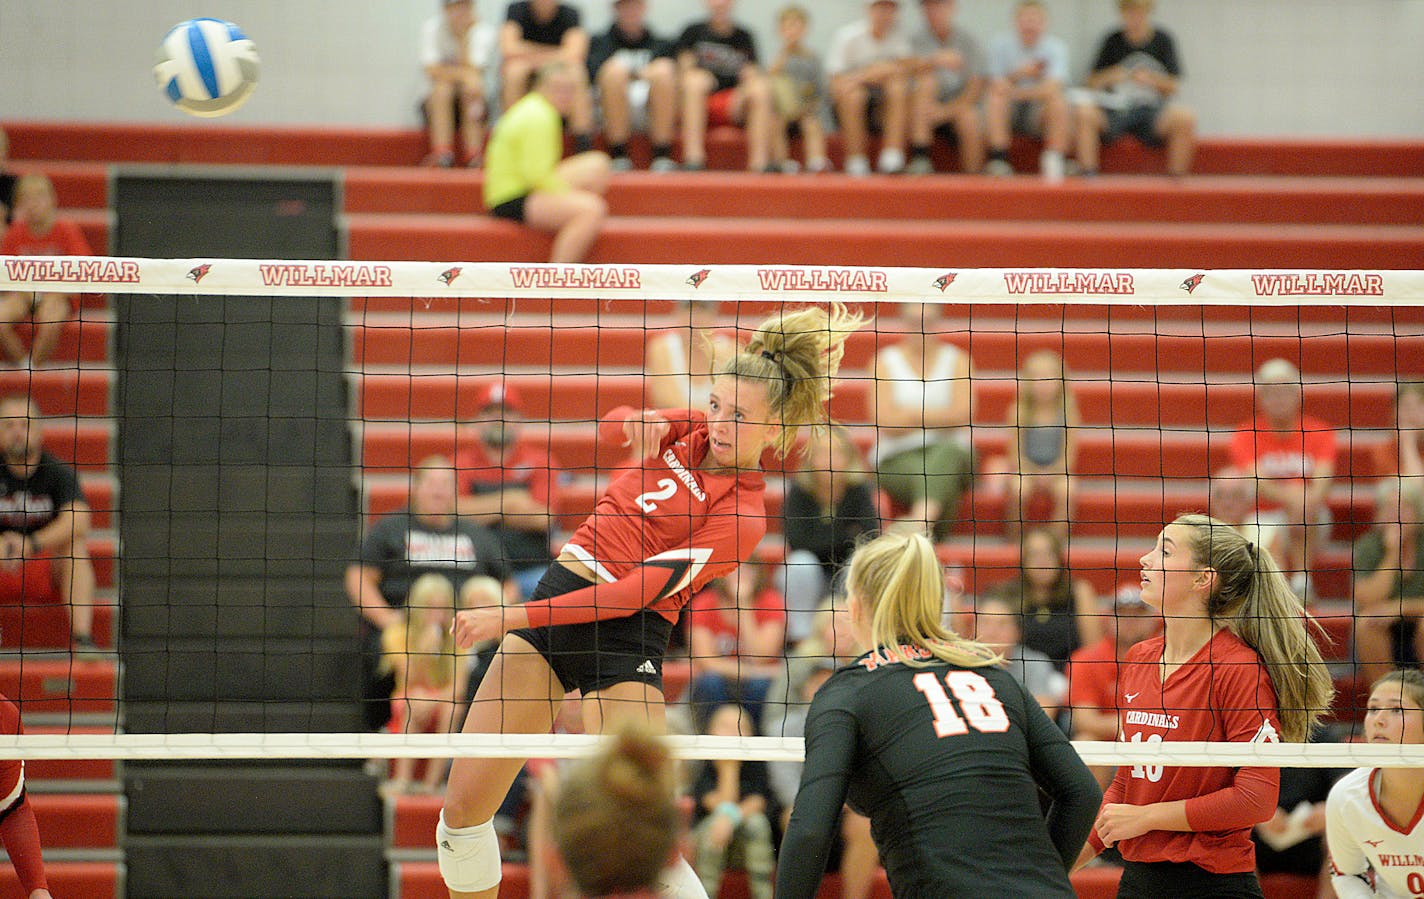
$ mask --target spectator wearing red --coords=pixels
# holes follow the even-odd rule
[[[710,710],[732,701],[747,708],[752,722],[757,722],[771,682],[784,663],[786,616],[783,599],[771,585],[764,565],[748,562],[729,577],[715,581],[691,600],[688,618],[692,676],[688,697],[700,729],[704,727]]]
[[[27,899],[52,899],[47,882],[42,857],[42,851],[36,818],[25,789],[24,763],[17,759],[0,760],[0,811],[0,838],[14,868]],[[7,698],[0,694],[0,735],[18,735],[24,732],[19,709]]]
[[[553,559],[550,544],[554,521],[552,503],[558,464],[546,446],[524,435],[526,405],[516,387],[493,382],[481,389],[476,416],[464,427],[455,463],[459,481],[458,512],[492,528],[499,536],[514,579],[523,598],[528,598]]]
[[[1307,594],[1315,544],[1330,522],[1325,500],[1335,471],[1337,444],[1336,430],[1322,420],[1302,413],[1302,384],[1299,370],[1286,359],[1277,358],[1264,363],[1255,374],[1257,415],[1241,425],[1230,442],[1231,465],[1255,478],[1259,518],[1268,535],[1273,524],[1280,530],[1261,541],[1278,557],[1294,591],[1303,598]]]
[[[14,188],[13,221],[0,241],[0,255],[19,256],[89,256],[92,251],[76,222],[58,217],[57,197],[51,181],[41,173],[20,177]],[[63,322],[71,316],[74,300],[71,295],[58,293],[16,292],[0,295],[0,349],[8,360],[19,367],[39,367],[52,355],[60,337]],[[31,319],[34,326],[33,346],[28,354],[13,325],[22,319]]]

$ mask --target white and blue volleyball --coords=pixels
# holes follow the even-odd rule
[[[246,102],[253,92],[259,78],[260,62],[254,43],[234,24],[213,18],[194,18],[178,24],[167,33],[160,46],[154,71],[160,88],[172,103],[185,112],[199,117],[214,117],[228,114]]]

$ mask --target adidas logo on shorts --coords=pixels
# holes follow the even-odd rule
[[[453,852],[453,848],[448,840],[440,840],[439,847],[444,850]]]
[[[636,670],[636,672],[642,674],[655,675],[658,673],[651,660],[645,660]]]

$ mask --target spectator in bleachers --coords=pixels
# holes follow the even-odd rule
[[[592,150],[593,114],[592,99],[586,68],[589,49],[588,33],[581,27],[579,10],[575,7],[557,0],[517,0],[510,4],[499,34],[498,44],[501,62],[502,109],[507,113],[521,97],[536,87],[535,75],[551,63],[563,62],[570,80],[568,105],[559,111],[568,118],[573,135],[575,154]]]
[[[1008,154],[1012,134],[1019,133],[1041,138],[1044,146],[1040,158],[1040,174],[1049,182],[1061,181],[1065,171],[1065,154],[1070,147],[1071,113],[1064,90],[1069,78],[1067,45],[1058,37],[1047,33],[1048,13],[1041,0],[1020,0],[1015,7],[1013,31],[999,34],[991,42],[989,52],[990,80],[985,108],[988,149],[987,174],[1004,177],[1013,173]]]
[[[775,859],[772,823],[776,814],[765,762],[760,760],[717,759],[703,763],[692,789],[694,867],[708,897],[718,897],[724,872],[729,868],[745,870],[751,899],[771,899]],[[746,710],[735,704],[726,704],[713,709],[705,731],[706,735],[724,737],[755,736],[756,731]]]
[[[1424,380],[1405,380],[1397,384],[1394,425],[1388,441],[1375,447],[1372,456],[1374,473],[1383,480],[1401,478],[1400,488],[1407,492],[1414,490],[1424,490]]]
[[[821,59],[804,43],[809,24],[809,14],[804,7],[792,4],[783,8],[777,18],[781,48],[768,70],[777,119],[773,125],[771,157],[784,171],[793,172],[799,167],[790,157],[788,146],[789,130],[796,129],[803,143],[806,173],[817,173],[831,171],[826,138],[826,119],[829,114],[827,88]]]
[[[528,598],[552,560],[551,541],[554,524],[552,504],[560,465],[546,446],[525,438],[525,404],[516,387],[493,382],[482,389],[475,416],[463,430],[455,462],[459,480],[458,513],[492,529],[498,537],[521,598]]]
[[[871,409],[877,430],[877,442],[872,460],[879,485],[902,510],[893,527],[926,530],[935,541],[946,539],[955,522],[962,496],[973,481],[975,458],[969,434],[973,372],[969,352],[941,338],[940,305],[908,303],[901,306],[903,338],[881,348],[875,357],[873,372],[875,387]]]
[[[18,180],[16,176],[7,170],[8,154],[9,150],[8,137],[4,130],[0,127],[0,222],[8,226],[12,221],[14,189]]]
[[[497,53],[497,30],[490,24],[477,21],[473,0],[442,0],[442,13],[427,20],[422,29],[420,60],[430,84],[424,108],[429,135],[430,153],[422,164],[449,168],[457,163],[455,136],[457,118],[464,149],[464,162],[475,168],[482,162],[487,111],[485,77]]]
[[[0,255],[88,256],[93,253],[78,225],[71,220],[59,217],[56,193],[49,178],[41,174],[29,174],[20,178],[14,187],[14,220],[0,240]],[[58,343],[64,323],[73,313],[74,296],[59,293],[9,292],[0,297],[0,347],[8,361],[18,367],[40,367],[49,359]],[[34,327],[33,344],[28,354],[13,325],[22,319],[31,319]]]
[[[1012,540],[1020,534],[1034,498],[1046,493],[1052,502],[1047,526],[1061,538],[1066,539],[1074,496],[1074,471],[1077,453],[1077,433],[1081,422],[1071,382],[1062,357],[1054,351],[1045,349],[1031,353],[1024,361],[1017,380],[1015,400],[1010,406],[1007,424],[1009,430],[1008,469],[1005,481],[1005,515],[1007,536]]]
[[[18,759],[0,760],[0,792],[6,797],[0,805],[0,837],[26,899],[54,899],[48,888],[37,819],[25,788],[24,763]],[[24,729],[19,708],[5,696],[0,695],[0,735],[23,735]]]
[[[1071,735],[1074,740],[1097,741],[1115,741],[1118,735],[1119,703],[1117,688],[1119,665],[1133,645],[1152,636],[1161,625],[1160,616],[1141,599],[1139,584],[1131,583],[1119,588],[1111,608],[1112,620],[1108,625],[1109,634],[1072,652],[1068,668]],[[1109,765],[1091,768],[1102,786],[1109,784],[1115,769]]]
[[[534,74],[533,89],[505,111],[493,130],[486,155],[483,200],[490,214],[554,234],[550,263],[581,263],[601,231],[607,212],[605,196],[612,163],[602,151],[587,150],[563,160],[563,117],[573,107],[586,74],[582,60],[576,66],[560,60],[544,64]]]
[[[1401,491],[1401,481],[1386,481],[1380,489],[1374,526],[1356,541],[1353,554],[1355,619],[1354,626],[1355,654],[1360,676],[1370,682],[1397,667],[1418,667],[1424,659],[1424,544],[1424,496],[1416,483]]]
[[[846,154],[845,172],[853,176],[867,176],[871,170],[867,155],[868,132],[872,127],[879,130],[882,140],[876,167],[883,174],[899,173],[905,164],[911,48],[908,39],[898,24],[899,0],[870,0],[865,19],[842,26],[835,33],[826,61],[826,69],[830,77],[830,91]]]
[[[647,0],[613,0],[614,19],[608,31],[592,39],[588,56],[588,73],[596,89],[602,115],[603,133],[614,171],[628,171],[634,167],[628,152],[628,143],[635,123],[643,123],[652,145],[651,171],[668,172],[677,169],[671,155],[676,121],[676,65],[670,54],[670,45],[651,31],[646,22]]]
[[[826,431],[812,436],[796,476],[788,481],[783,508],[783,533],[789,553],[780,572],[780,591],[787,603],[787,641],[795,643],[809,636],[816,609],[831,592],[842,567],[863,535],[880,530],[875,490],[865,464],[847,429],[835,424]]]
[[[1267,549],[1274,557],[1280,555],[1283,548],[1279,538],[1282,530],[1276,526],[1262,528],[1256,509],[1255,477],[1233,466],[1228,466],[1211,475],[1209,487],[1208,512],[1211,516],[1233,527],[1250,541]]]
[[[1348,768],[1282,768],[1277,806],[1272,818],[1256,825],[1252,833],[1259,875],[1286,874],[1317,879],[1318,887],[1313,899],[1335,899],[1336,894],[1328,885],[1330,877],[1325,850],[1325,835],[1327,823],[1326,801],[1334,784],[1348,772]],[[1313,744],[1327,744],[1338,742],[1324,726],[1316,726],[1307,742]]]
[[[348,598],[360,614],[364,659],[366,722],[373,731],[385,725],[391,715],[390,700],[395,683],[393,673],[383,664],[382,633],[406,622],[405,612],[414,584],[425,574],[439,575],[450,583],[449,597],[459,596],[461,608],[486,603],[489,598],[477,593],[481,583],[474,578],[480,574],[504,583],[509,577],[509,569],[497,537],[473,521],[456,514],[456,473],[447,457],[433,456],[422,461],[412,473],[412,486],[408,507],[379,519],[367,531],[361,544],[359,560],[349,565],[344,579]]]
[[[706,169],[706,130],[709,125],[739,125],[745,128],[747,145],[747,170],[755,172],[765,171],[769,164],[774,113],[769,84],[759,66],[755,40],[751,32],[733,20],[732,13],[734,0],[707,0],[708,18],[689,25],[675,43],[682,96],[681,112],[683,167],[691,172]]]
[[[1290,579],[1292,589],[1303,598],[1308,594],[1315,545],[1321,542],[1330,520],[1326,501],[1336,466],[1337,438],[1334,429],[1320,419],[1302,414],[1302,384],[1299,369],[1285,359],[1275,358],[1263,364],[1255,374],[1257,415],[1238,429],[1230,444],[1231,465],[1255,477],[1258,517],[1263,526],[1280,525],[1282,569]]]
[[[1083,579],[1074,577],[1069,569],[1065,543],[1049,528],[1032,528],[1024,534],[1021,544],[1019,573],[995,591],[996,595],[1010,602],[1023,617],[1022,642],[1028,647],[1044,654],[1061,670],[1074,650],[1097,642],[1106,632],[1105,623],[1100,616],[1096,594],[1091,584]]]
[[[645,365],[645,401],[651,409],[699,408],[707,401],[714,374],[736,353],[736,342],[730,332],[719,331],[719,303],[713,299],[694,299],[676,303],[672,317],[675,322],[682,312],[687,323],[658,331],[647,342]]]
[[[81,654],[94,652],[92,608],[95,590],[95,575],[87,544],[90,526],[90,510],[80,488],[77,472],[43,448],[42,414],[30,397],[13,393],[0,399],[0,450],[5,464],[0,469],[0,593],[21,603],[33,602],[36,596],[56,594],[69,611],[72,647]]]
[[[1101,146],[1129,133],[1150,147],[1167,146],[1167,174],[1180,177],[1189,171],[1195,150],[1195,115],[1190,109],[1173,100],[1178,91],[1181,68],[1172,36],[1151,21],[1154,0],[1118,0],[1123,27],[1105,37],[1087,80],[1087,99],[1075,111],[1077,161],[1084,175],[1093,176],[1098,170]]]
[[[937,129],[945,129],[957,146],[961,171],[977,174],[984,166],[985,141],[979,106],[984,91],[987,60],[978,40],[954,21],[958,0],[920,0],[924,26],[911,37],[914,79],[910,109],[910,159],[907,170],[912,175],[928,174],[934,171],[930,153]]]
[[[1004,666],[1036,700],[1050,718],[1055,718],[1068,698],[1068,679],[1047,655],[1022,643],[1022,616],[1013,601],[998,597],[979,598],[975,608],[976,639],[990,646],[1004,658]]]
[[[786,616],[783,600],[771,584],[764,564],[746,562],[730,576],[713,581],[690,602],[687,615],[689,651],[692,671],[688,700],[697,726],[704,726],[712,710],[728,702],[742,704],[757,722],[772,679],[784,663]]]

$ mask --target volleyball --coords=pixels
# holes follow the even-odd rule
[[[174,26],[161,41],[154,70],[159,87],[173,104],[186,113],[201,117],[215,117],[228,114],[246,102],[253,92],[258,81],[260,62],[254,43],[233,23],[211,18],[194,18]]]

